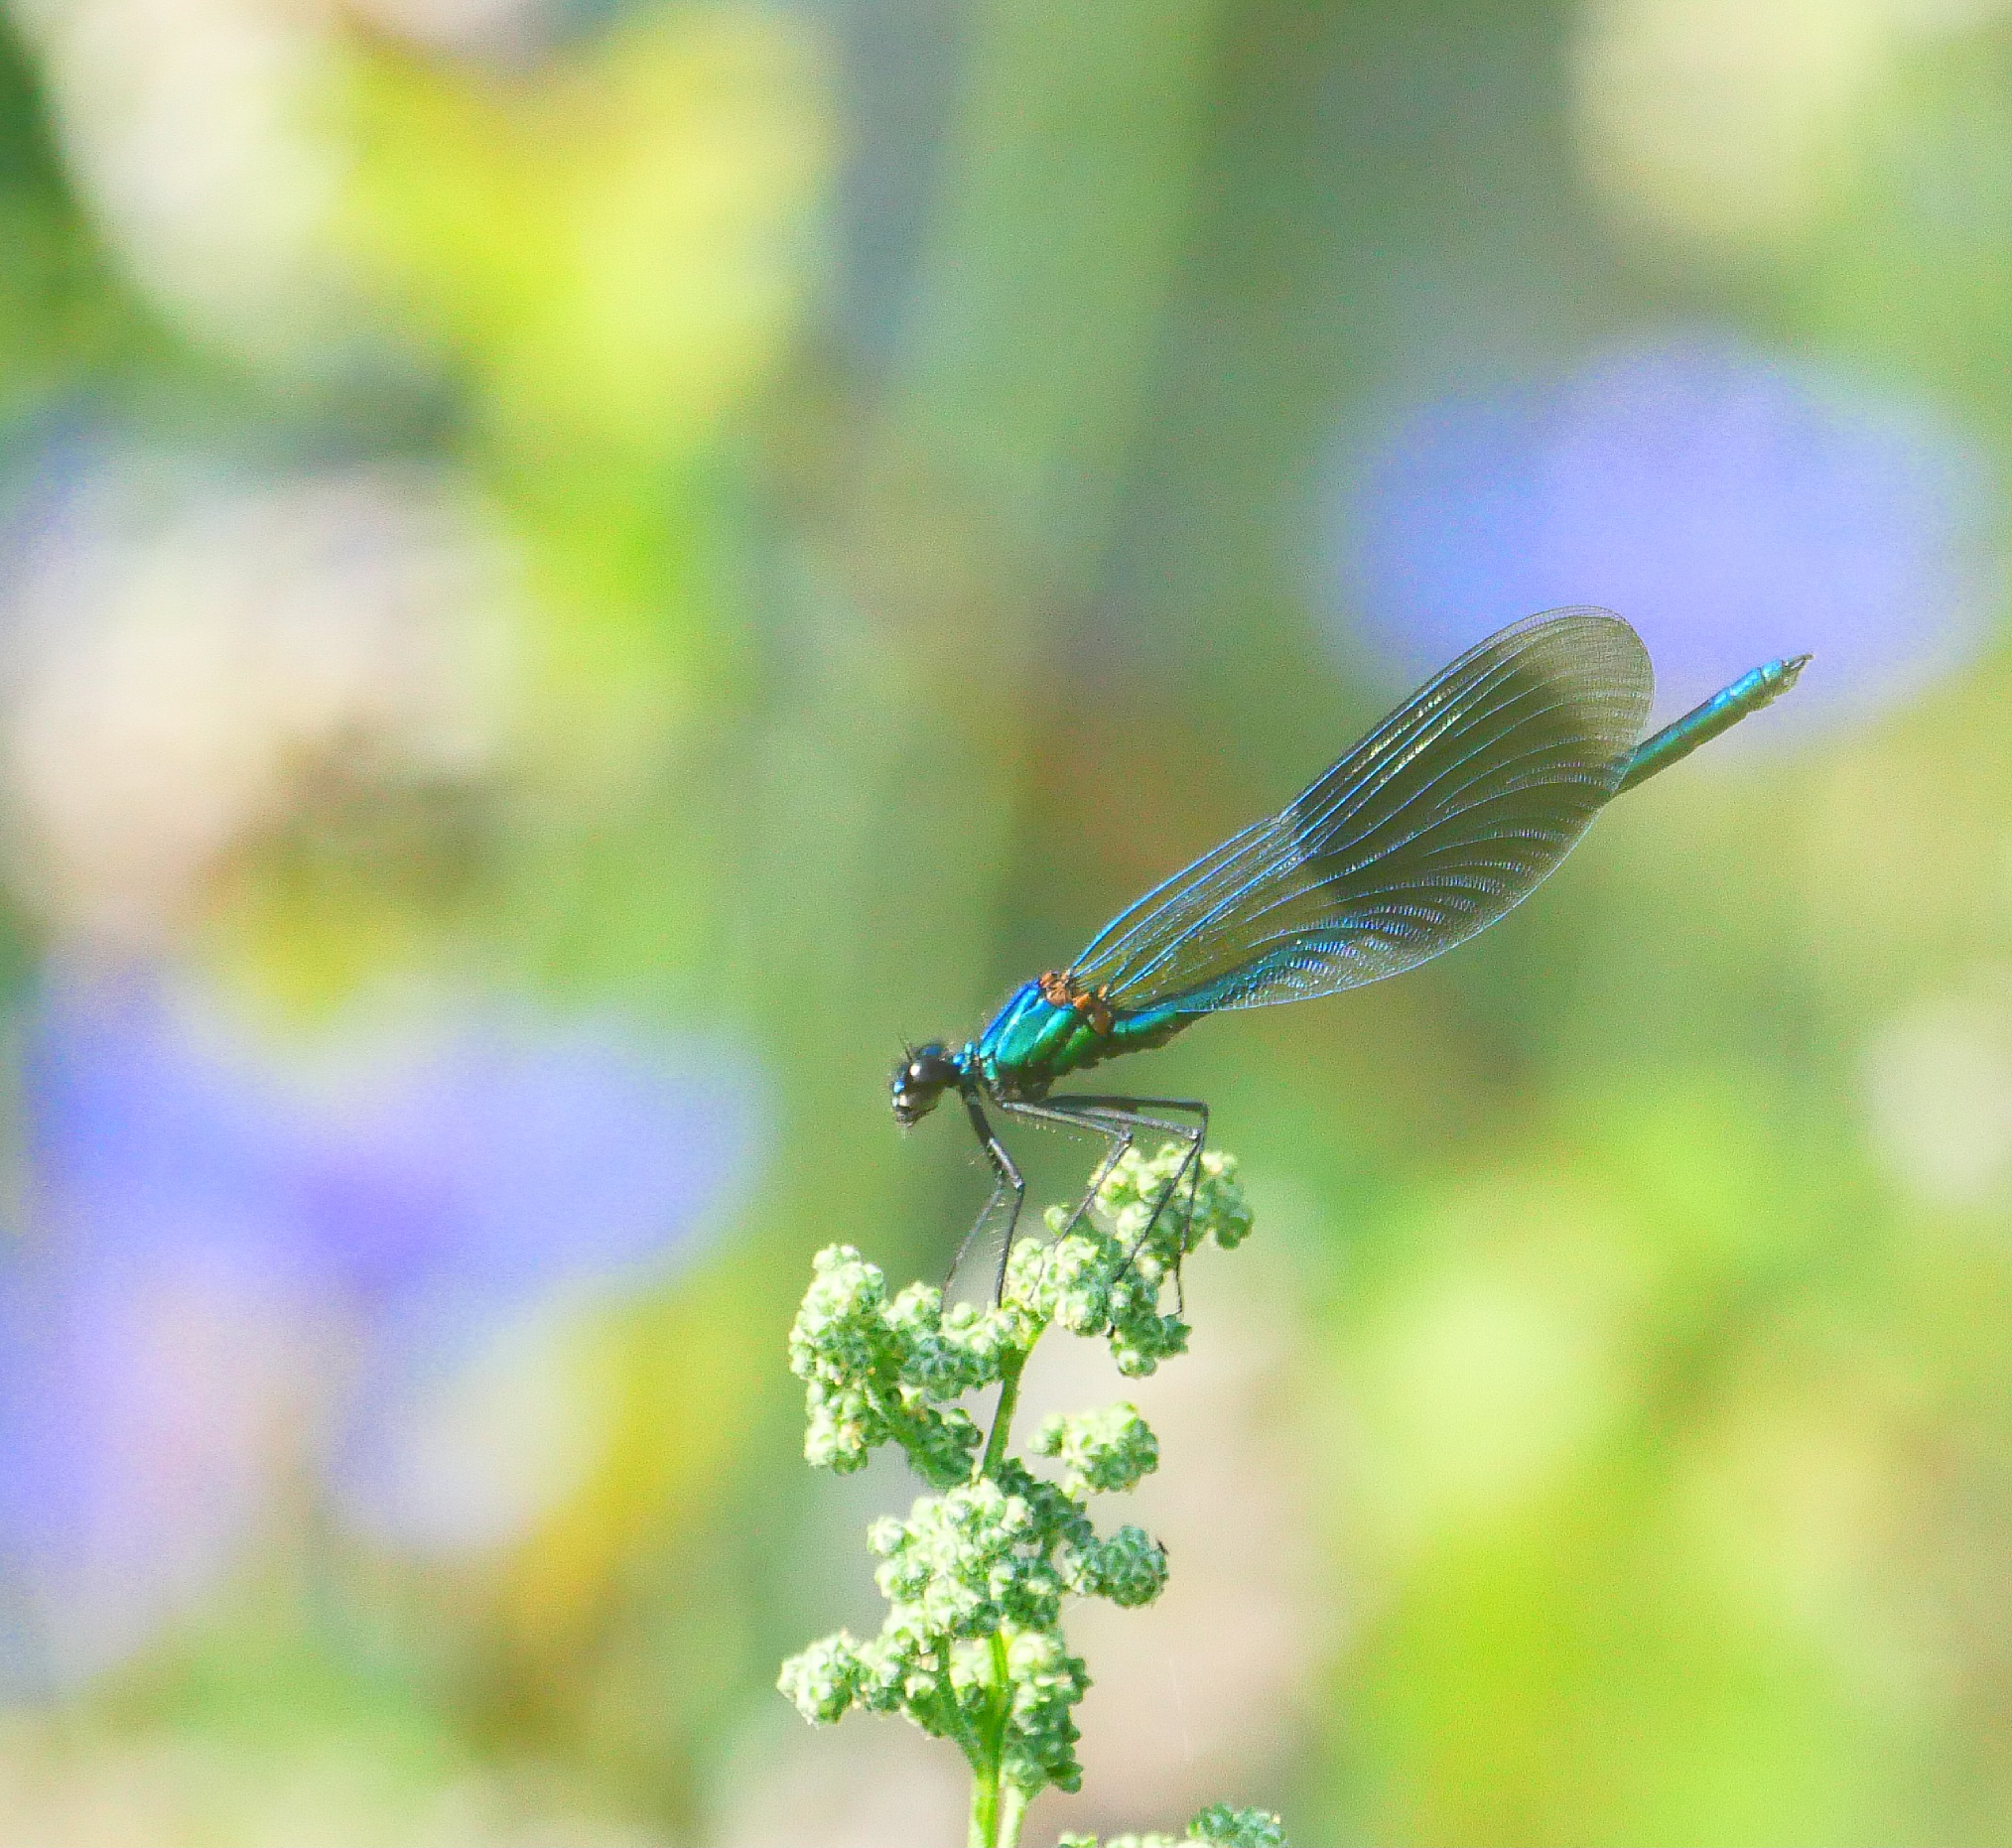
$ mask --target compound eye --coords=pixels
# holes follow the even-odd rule
[[[911,1062],[907,1070],[907,1079],[912,1083],[919,1083],[923,1080],[925,1075],[924,1068],[920,1061]]]

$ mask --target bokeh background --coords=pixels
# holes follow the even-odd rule
[[[7,0],[0,69],[0,1842],[35,1844],[892,1845],[961,1839],[961,1766],[887,1721],[812,1733],[772,1690],[778,1658],[841,1622],[875,1622],[863,1527],[911,1485],[810,1476],[782,1337],[816,1247],[849,1239],[900,1276],[937,1273],[982,1190],[961,1122],[894,1131],[884,1082],[901,1038],[970,1032],[1017,978],[1063,961],[1121,901],[1293,791],[1410,683],[1501,622],[1565,601],[1621,608],[1656,655],[1661,720],[1769,655],[1815,651],[1795,698],[1615,809],[1535,903],[1439,964],[1346,998],[1212,1022],[1127,1076],[1212,1103],[1261,1215],[1247,1252],[1195,1267],[1196,1354],[1141,1388],[1167,1463],[1139,1501],[1173,1548],[1173,1588],[1151,1611],[1087,1614],[1086,1791],[1043,1801],[1030,1832],[1171,1824],[1218,1796],[1280,1806],[1304,1843],[1901,1843],[2012,1841],[2012,693],[2001,497],[2012,450],[2012,9],[1998,0]],[[1034,1396],[1092,1403],[1114,1381],[1063,1354]]]

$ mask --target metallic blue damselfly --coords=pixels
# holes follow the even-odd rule
[[[1067,967],[1022,984],[977,1037],[954,1051],[937,1041],[906,1052],[891,1081],[893,1116],[907,1127],[953,1090],[960,1099],[994,1172],[994,1192],[958,1253],[998,1243],[997,1295],[1017,1225],[1025,1184],[987,1117],[988,1105],[1006,1117],[1101,1134],[1108,1148],[1070,1224],[1087,1212],[1106,1176],[1142,1130],[1181,1140],[1186,1150],[1152,1217],[1185,1189],[1190,1212],[1209,1112],[1198,1100],[1051,1092],[1054,1083],[1126,1053],[1160,1046],[1196,1020],[1223,1010],[1323,996],[1404,972],[1453,947],[1501,918],[1558,865],[1603,806],[1788,691],[1810,657],[1797,655],[1758,667],[1648,740],[1638,742],[1651,704],[1654,671],[1632,626],[1610,611],[1580,606],[1530,617],[1484,640],[1414,693],[1285,807],[1226,841],[1120,912]]]

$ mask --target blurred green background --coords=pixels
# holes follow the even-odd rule
[[[1126,1077],[1211,1102],[1259,1208],[1259,1241],[1192,1278],[1197,1351],[1140,1392],[1167,1462],[1138,1501],[1174,1560],[1161,1606],[1086,1616],[1085,1793],[1044,1800],[1030,1831],[1171,1825],[1214,1797],[1276,1805],[1307,1844],[2012,1842],[2012,694],[1997,492],[2012,436],[2012,15],[1998,0],[11,0],[0,45],[0,1841],[39,1844],[898,1844],[960,1838],[960,1766],[888,1721],[812,1734],[772,1690],[778,1658],[841,1622],[876,1622],[863,1526],[911,1485],[809,1475],[781,1339],[815,1248],[844,1238],[898,1274],[936,1274],[983,1189],[960,1123],[894,1131],[884,1082],[902,1038],[970,1033],[1015,980],[1063,961],[1118,904],[1297,788],[1409,684],[1502,622],[1566,601],[1621,608],[1658,659],[1660,722],[1769,655],[1816,652],[1795,698],[1615,809],[1540,897],[1484,938],[1396,984],[1208,1024]],[[1113,1383],[1063,1356],[1035,1396],[1090,1403]]]

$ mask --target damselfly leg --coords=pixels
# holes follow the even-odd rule
[[[1040,1104],[1016,1102],[1000,1106],[1010,1115],[1071,1130],[1087,1130],[1106,1138],[1106,1152],[1094,1172],[1084,1195],[1056,1236],[1065,1238],[1085,1216],[1120,1159],[1135,1140],[1135,1125],[1108,1121],[1105,1113],[1078,1112],[1065,1107],[1072,1100],[1052,1099]]]
[[[1156,1130],[1185,1144],[1179,1165],[1158,1196],[1146,1224],[1127,1252],[1120,1275],[1128,1269],[1171,1203],[1186,1183],[1187,1197],[1182,1224],[1182,1245],[1194,1212],[1200,1173],[1200,1156],[1206,1142],[1209,1120],[1208,1106],[1200,1101],[1073,1094],[1046,1099],[1043,1109],[1114,1136],[1113,1146],[1063,1230],[1065,1235],[1087,1214],[1109,1174],[1141,1127]],[[1193,1122],[1172,1122],[1154,1112],[1176,1112],[1193,1117]]]
[[[984,1207],[962,1240],[944,1276],[943,1295],[948,1302],[968,1254],[977,1247],[992,1269],[991,1250],[996,1240],[999,1252],[991,1300],[999,1301],[1025,1191],[1023,1176],[995,1132],[977,1099],[967,1095],[964,1100],[971,1123],[995,1176],[994,1186]]]
[[[992,1271],[991,1300],[996,1304],[1001,1300],[1025,1189],[1018,1170],[975,1101],[967,1098],[967,1109],[997,1178],[992,1195],[957,1251],[944,1285],[946,1300],[953,1295],[956,1283],[974,1250],[985,1259],[982,1268]],[[1042,1104],[993,1099],[998,1109],[1013,1118],[1029,1120],[1072,1131],[1087,1131],[1102,1136],[1108,1144],[1085,1197],[1071,1217],[1064,1231],[1074,1228],[1133,1138],[1133,1130]]]
[[[1187,1185],[1182,1236],[1194,1210],[1201,1152],[1209,1126],[1207,1106],[1197,1101],[1067,1095],[1036,1103],[993,1099],[999,1110],[1012,1118],[1103,1136],[1107,1145],[1083,1195],[1056,1236],[1065,1237],[1087,1216],[1112,1172],[1141,1130],[1152,1130],[1184,1144],[1180,1163],[1159,1193],[1146,1224],[1126,1254],[1119,1274],[1129,1267],[1166,1210]],[[991,1275],[990,1300],[1000,1301],[1025,1193],[1024,1179],[976,1099],[964,1099],[972,1126],[996,1178],[990,1197],[960,1244],[945,1276],[944,1294],[950,1298],[975,1252]],[[1153,1113],[1163,1111],[1190,1115],[1195,1121],[1182,1122]]]

